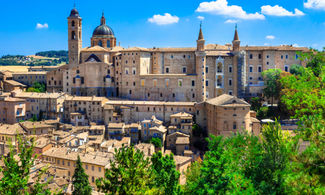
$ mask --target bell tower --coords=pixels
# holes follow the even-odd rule
[[[70,68],[79,64],[81,59],[80,56],[80,52],[82,48],[82,18],[80,17],[78,12],[76,8],[73,8],[70,13],[69,17],[67,18],[68,20],[68,43],[69,63]]]

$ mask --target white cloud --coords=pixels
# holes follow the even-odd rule
[[[37,23],[36,25],[36,29],[44,29],[48,28],[48,24],[47,23],[41,24],[42,23]]]
[[[301,46],[295,43],[296,44],[291,45],[294,47],[301,47]]]
[[[158,15],[160,14],[155,15],[151,18],[150,18],[147,20],[151,23],[154,23],[158,25],[166,25],[176,23],[178,23],[179,19],[177,16],[172,16],[171,14],[167,13],[163,14],[165,15]]]
[[[196,12],[203,12],[217,15],[221,15],[233,18],[249,20],[257,19],[264,20],[265,16],[264,15],[257,12],[255,13],[249,13],[245,12],[241,6],[233,5],[228,5],[228,4],[227,0],[215,0],[217,1],[206,2],[202,2],[196,10]]]
[[[306,0],[308,1],[304,3],[304,7],[306,8],[313,9],[320,9],[325,10],[325,0]]]
[[[269,40],[271,40],[275,39],[275,36],[271,35],[267,35],[265,38]]]
[[[267,5],[261,7],[261,13],[266,15],[275,16],[301,16],[306,15],[303,12],[297,9],[294,10],[294,13],[287,10],[281,6],[277,5],[273,6]]]
[[[240,21],[237,20],[229,19],[224,22],[226,23],[233,23],[231,24],[235,23],[238,23]]]
[[[271,44],[267,43],[264,43],[264,46],[269,46]]]
[[[202,20],[204,20],[206,18],[202,16],[197,16],[197,19]]]

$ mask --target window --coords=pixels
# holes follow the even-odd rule
[[[94,183],[94,180],[95,182],[94,176],[92,176],[92,183]]]
[[[172,54],[171,56],[172,60],[174,56]]]
[[[132,72],[134,76],[136,73],[136,68],[132,68]]]
[[[229,90],[228,94],[231,95],[233,94],[232,90]]]
[[[182,87],[182,79],[179,79],[178,82],[178,86],[181,87]]]
[[[286,55],[286,59],[288,59],[288,55]]]
[[[125,70],[125,74],[128,74],[129,70],[127,67]]]
[[[183,67],[182,70],[183,73],[186,73],[187,72],[186,67]]]
[[[195,80],[192,80],[192,86],[195,86]]]
[[[261,59],[262,57],[262,55],[260,54],[258,54],[258,58]]]
[[[94,171],[94,166],[92,166],[92,171]]]
[[[250,59],[253,59],[253,54],[250,54]]]
[[[266,58],[269,58],[269,55],[267,55]]]
[[[75,31],[72,31],[71,34],[71,39],[74,40],[76,39]]]
[[[98,171],[101,172],[101,167],[98,167]]]
[[[287,73],[289,70],[289,69],[288,65],[285,65],[284,68]]]
[[[129,90],[129,94],[131,95],[132,94],[132,90]]]
[[[107,47],[110,47],[110,40],[107,40]]]
[[[206,73],[208,73],[208,67],[206,67]]]
[[[228,80],[229,86],[232,86],[232,79],[230,79]]]
[[[249,80],[252,80],[254,78],[250,77],[249,76]]]
[[[283,55],[281,55],[281,59],[283,59]]]
[[[232,73],[232,66],[229,66],[229,73]]]
[[[258,68],[258,72],[262,72],[262,67],[260,65]]]
[[[250,72],[253,72],[253,66],[250,66],[249,69]]]
[[[137,83],[133,82],[133,86],[136,86],[136,84]]]
[[[75,21],[72,21],[71,26],[74,27],[75,25]]]
[[[207,79],[206,82],[206,86],[209,86],[209,83]]]
[[[102,47],[102,42],[103,41],[99,40],[98,45]]]
[[[166,67],[166,73],[169,73],[169,69],[170,68]]]
[[[237,128],[236,122],[234,122],[233,125],[233,129],[236,130]]]

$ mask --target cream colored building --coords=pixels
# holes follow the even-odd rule
[[[248,103],[243,100],[233,96],[225,94],[220,96],[206,101],[198,105],[198,109],[196,117],[197,121],[202,127],[207,129],[209,134],[218,135],[224,135],[228,136],[234,133],[240,132],[246,130],[251,133],[257,132],[256,128],[260,128],[259,127],[260,122],[255,117],[251,115],[250,106]]]
[[[241,98],[260,95],[264,86],[263,79],[261,73],[265,70],[278,67],[284,71],[289,71],[292,64],[303,64],[296,55],[296,51],[307,51],[307,48],[295,47],[289,45],[271,46],[240,46],[240,42],[237,27],[231,44],[222,45],[205,43],[202,29],[200,28],[199,35],[196,41],[196,47],[180,48],[143,48],[137,47],[123,48],[116,45],[116,37],[111,27],[107,26],[104,14],[101,18],[100,25],[96,27],[91,38],[91,43],[89,47],[82,48],[82,19],[77,10],[73,9],[68,18],[68,30],[69,64],[48,72],[47,77],[47,91],[63,91],[72,95],[89,96],[95,95],[100,96],[126,98],[136,100],[194,102],[199,102],[225,94],[235,95]],[[196,36],[193,32],[193,44]]]
[[[0,122],[4,123],[13,124],[18,122],[21,120],[25,120],[26,116],[26,102],[24,99],[8,97],[1,97],[0,100]]]

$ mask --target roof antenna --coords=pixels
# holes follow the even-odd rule
[[[200,29],[202,26],[202,19],[200,22]]]

